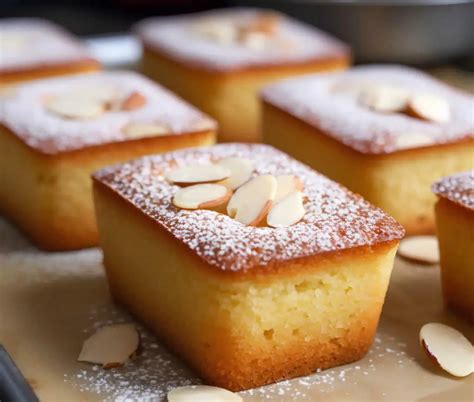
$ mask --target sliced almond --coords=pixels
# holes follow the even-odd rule
[[[407,106],[407,113],[413,116],[421,119],[438,123],[447,123],[450,119],[450,110],[449,103],[443,98],[433,95],[416,95],[411,97]]]
[[[146,98],[138,92],[134,91],[125,98],[121,105],[121,109],[126,111],[130,111],[138,109],[145,105],[146,101]]]
[[[219,183],[233,190],[239,187],[250,179],[254,169],[252,162],[248,159],[236,157],[230,157],[220,160],[217,164],[220,166],[222,166],[230,170],[231,173],[229,177]]]
[[[394,146],[396,150],[410,149],[429,146],[434,144],[435,141],[434,138],[426,134],[418,133],[404,133],[396,136]]]
[[[215,207],[226,203],[230,198],[232,194],[232,191],[223,185],[215,184],[199,184],[179,189],[173,197],[173,204],[179,208],[188,209],[202,209]]]
[[[147,123],[133,122],[135,123],[130,123],[123,128],[122,131],[126,137],[131,138],[141,138],[157,136],[165,135],[170,134],[170,130],[165,126],[160,124],[154,123]]]
[[[430,265],[439,263],[439,253],[438,242],[435,236],[412,236],[401,241],[398,252],[400,256],[408,260],[421,264]]]
[[[219,181],[228,178],[231,173],[228,168],[214,164],[206,163],[208,164],[194,164],[183,166],[169,172],[164,176],[171,182],[179,184],[188,184],[212,182]]]
[[[71,88],[67,95],[75,98],[79,98],[85,100],[99,102],[111,102],[119,96],[119,91],[115,86],[105,85],[87,86],[83,86]]]
[[[106,326],[101,328],[85,341],[79,356],[78,361],[100,364],[105,368],[110,368],[120,366],[127,361],[130,357],[136,353],[139,345],[139,336],[134,324],[117,324]]]
[[[91,119],[99,116],[104,113],[105,109],[103,102],[93,100],[85,99],[81,97],[75,97],[71,95],[60,95],[49,98],[46,102],[45,107],[48,111],[64,118],[73,119]]]
[[[281,175],[276,177],[277,183],[277,191],[275,196],[274,203],[277,203],[289,194],[295,192],[304,190],[304,185],[302,181],[296,176],[292,175]]]
[[[183,386],[174,389],[167,394],[167,398],[168,402],[243,402],[243,399],[239,395],[225,389],[206,385],[196,385],[194,386]]]
[[[244,184],[238,188],[230,200],[227,207],[227,212],[229,216],[246,225],[251,226],[256,226],[263,220],[270,209],[276,193],[277,183],[275,177],[268,175],[262,175],[254,178]]]
[[[455,329],[440,323],[428,323],[423,326],[420,331],[420,343],[430,359],[438,366],[454,376],[460,377],[464,377],[474,372],[474,350],[472,345],[466,337]]]
[[[381,86],[371,86],[360,92],[359,102],[375,111],[383,113],[389,113],[400,112],[405,110],[409,97],[409,92],[401,88],[379,85]]]
[[[260,32],[270,35],[274,34],[277,30],[279,25],[280,19],[280,15],[271,12],[267,12],[259,15],[252,21],[248,25],[245,29],[249,31]]]
[[[267,35],[263,33],[259,32],[249,32],[242,36],[242,37],[240,41],[242,45],[250,49],[255,50],[260,50],[264,49],[267,45],[269,41],[269,39]]]
[[[298,191],[287,195],[277,203],[273,205],[267,217],[267,224],[272,227],[288,227],[300,221],[304,217],[305,213],[303,202],[303,196],[302,192]]]
[[[232,23],[230,21],[218,19],[205,19],[194,26],[195,31],[213,41],[217,42],[221,44],[230,44],[236,41],[238,33],[237,27]]]

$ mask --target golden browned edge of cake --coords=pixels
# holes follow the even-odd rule
[[[399,241],[391,240],[376,244],[280,262],[263,267],[255,267],[247,271],[223,271],[209,265],[159,224],[99,180],[94,179],[94,192],[101,246],[104,251],[104,263],[111,293],[115,301],[144,321],[172,351],[184,359],[207,383],[238,391],[313,373],[318,370],[354,362],[366,354],[374,338],[386,292],[395,254]],[[317,273],[332,275],[346,275],[354,263],[372,280],[363,282],[363,294],[370,302],[363,306],[363,311],[354,311],[351,324],[340,338],[327,339],[327,333],[319,333],[311,327],[311,341],[306,341],[305,333],[293,332],[287,341],[278,340],[285,346],[277,348],[272,347],[273,331],[264,331],[263,337],[249,337],[247,329],[239,332],[239,340],[229,330],[238,323],[223,312],[222,305],[232,299],[242,288],[262,286],[264,292],[273,284],[288,280],[300,292],[305,292]],[[204,325],[202,317],[196,317],[200,300],[189,301],[187,312],[176,306],[179,312],[172,324],[167,309],[168,298],[162,304],[156,297],[155,286],[174,293],[173,286],[187,280],[196,286],[200,283],[207,287],[205,295],[211,297],[219,285],[224,291],[224,299],[204,301],[212,312]],[[151,261],[159,261],[160,270],[171,271],[174,278],[168,283],[157,278],[150,266]],[[129,243],[127,249],[119,250],[120,238],[111,239],[118,234]],[[189,297],[191,290],[187,287],[184,296]],[[130,267],[131,254],[136,259]],[[346,289],[338,289],[346,296]],[[162,255],[159,250],[167,250]],[[213,306],[219,307],[216,312]]]
[[[429,147],[406,149],[386,154],[365,154],[343,144],[317,128],[297,118],[276,106],[262,100],[262,113],[264,142],[274,146],[345,186],[355,193],[362,194],[368,201],[381,208],[404,226],[407,235],[435,234],[435,220],[433,208],[436,198],[430,189],[431,185],[437,178],[472,168],[474,151],[474,139],[467,138],[455,143],[437,145]],[[425,185],[411,188],[406,180],[413,172],[419,173],[423,165],[428,176],[420,179]],[[424,204],[422,208],[410,205],[414,200],[409,196],[423,191]],[[387,180],[399,177],[402,182],[397,188],[395,179],[391,188],[387,186]],[[439,166],[450,158],[449,168],[443,168],[440,172]],[[313,149],[319,149],[316,158]],[[467,166],[465,160],[471,161]],[[404,173],[399,169],[405,169]]]
[[[0,212],[8,219],[15,223],[33,242],[38,247],[45,250],[72,250],[98,245],[98,235],[93,206],[91,173],[102,167],[153,153],[160,153],[181,148],[199,146],[207,146],[215,143],[216,134],[213,130],[175,135],[151,137],[104,144],[71,151],[49,154],[29,146],[7,128],[0,124]]]
[[[99,62],[93,59],[84,60],[67,63],[44,65],[37,67],[36,66],[31,68],[5,71],[0,71],[0,85],[7,85],[19,83],[25,81],[57,76],[94,72],[100,70],[101,66]]]
[[[435,206],[437,230],[440,252],[440,259],[441,281],[444,299],[448,307],[474,322],[474,211],[440,196]]]
[[[199,109],[215,118],[219,125],[219,142],[241,141],[246,142],[258,142],[262,139],[259,124],[260,105],[258,101],[257,92],[261,87],[279,79],[302,74],[343,70],[351,65],[351,55],[343,55],[332,58],[309,60],[305,62],[289,63],[278,65],[262,65],[222,71],[216,71],[177,61],[143,43],[143,52],[140,69],[143,73],[172,90],[193,104]]]

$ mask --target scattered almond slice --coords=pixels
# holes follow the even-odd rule
[[[303,196],[302,192],[298,191],[287,195],[277,203],[273,205],[267,217],[267,224],[272,227],[288,227],[300,221],[305,216],[305,210],[303,204]]]
[[[219,183],[233,190],[239,187],[250,179],[254,169],[252,162],[248,159],[236,157],[230,157],[220,160],[217,164],[220,166],[222,166],[230,170],[231,173],[229,177]]]
[[[107,85],[100,85],[96,86],[87,86],[75,87],[71,88],[69,92],[65,95],[69,96],[86,101],[105,102],[111,102],[119,96],[119,91],[116,87]]]
[[[209,164],[194,164],[183,166],[169,172],[164,176],[171,182],[179,184],[191,184],[220,181],[227,178],[231,175],[231,171],[226,167],[208,163]]]
[[[229,201],[227,208],[227,212],[229,216],[246,225],[251,226],[256,226],[263,220],[271,207],[274,198],[276,193],[277,183],[275,177],[268,175],[262,175],[254,178],[239,187]]]
[[[184,386],[173,389],[167,395],[168,402],[243,402],[243,399],[239,395],[225,389],[206,385],[197,385],[193,386]]]
[[[60,96],[55,96],[48,99],[45,104],[45,108],[52,113],[68,119],[91,119],[99,116],[105,112],[105,108],[103,103],[89,99],[85,99],[81,97],[77,97],[70,95],[58,95]]]
[[[269,40],[268,36],[266,34],[259,32],[249,32],[242,36],[242,37],[240,41],[241,44],[246,47],[253,50],[260,50],[264,49],[267,45]]]
[[[128,95],[123,101],[121,105],[121,109],[126,111],[130,111],[138,109],[145,105],[146,101],[146,98],[138,92],[134,91]]]
[[[412,236],[401,241],[398,252],[400,256],[413,262],[426,265],[430,265],[439,263],[439,253],[438,242],[435,236]]]
[[[420,331],[420,342],[423,348],[431,360],[438,366],[447,372],[454,376],[463,377],[470,375],[474,370],[474,350],[472,344],[457,330],[441,323],[428,323],[423,326]]]
[[[434,144],[434,139],[430,136],[426,134],[418,133],[403,133],[405,134],[400,134],[395,138],[395,142],[394,146],[396,150],[410,149],[415,148],[429,146]]]
[[[389,113],[400,112],[406,109],[406,107],[409,97],[409,92],[403,89],[394,87],[379,85],[381,86],[371,86],[360,92],[359,102],[375,111],[383,113]]]
[[[243,29],[248,30],[246,31],[260,32],[264,33],[268,35],[271,35],[275,33],[279,25],[280,20],[280,16],[276,13],[271,12],[267,12],[261,14],[254,19],[249,25]]]
[[[304,190],[303,182],[297,177],[293,175],[281,175],[276,177],[277,183],[277,191],[275,196],[274,203],[278,202],[291,193]]]
[[[154,123],[146,123],[134,122],[130,123],[123,128],[122,131],[126,137],[131,138],[141,138],[157,136],[165,135],[170,134],[170,130],[166,126]]]
[[[173,197],[173,204],[179,208],[190,209],[202,209],[215,207],[226,203],[230,198],[232,194],[231,190],[224,186],[219,184],[199,184],[179,189]]]
[[[238,31],[235,25],[229,21],[224,20],[212,19],[205,19],[194,26],[195,31],[213,41],[223,44],[230,44],[236,41],[238,33]]]
[[[137,351],[139,344],[139,336],[134,324],[117,324],[106,326],[101,328],[85,341],[77,361],[100,364],[105,368],[109,368],[121,366],[126,361]]]
[[[421,119],[438,123],[447,123],[450,119],[450,110],[449,103],[443,98],[433,95],[416,95],[411,97],[407,106],[407,113],[413,116]]]

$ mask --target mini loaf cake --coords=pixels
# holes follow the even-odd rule
[[[440,252],[441,277],[444,297],[447,305],[460,312],[474,322],[474,170],[470,171],[443,178],[435,183],[432,188],[438,199],[435,208],[437,230]]]
[[[258,99],[256,93],[260,87],[272,81],[293,75],[345,68],[350,62],[350,53],[348,47],[318,30],[278,13],[264,10],[239,8],[213,11],[190,15],[147,19],[137,25],[136,31],[144,47],[142,66],[144,73],[165,85],[218,120],[221,141],[256,141],[260,140]]]
[[[345,73],[307,76],[278,83],[263,90],[263,121],[264,141],[285,151],[361,195],[396,218],[405,228],[409,234],[429,234],[435,231],[433,207],[435,199],[429,188],[437,178],[473,167],[474,153],[474,126],[472,116],[474,108],[474,97],[458,91],[416,70],[398,66],[374,66],[356,67]]]
[[[41,248],[55,250],[80,248],[97,244],[97,232],[93,210],[90,174],[101,167],[151,153],[157,153],[192,146],[203,146],[215,143],[215,122],[169,92],[136,73],[124,72],[106,72],[36,81],[18,86],[13,96],[4,99],[0,111],[0,211],[16,223]]]
[[[98,62],[93,59],[82,44],[70,34],[58,26],[48,21],[30,18],[0,19],[0,47],[1,51],[0,64],[0,84],[9,84],[49,76],[88,72],[97,70],[101,67]]]
[[[108,281],[113,297],[147,323],[163,341],[201,375],[206,382],[232,390],[242,390],[298,376],[360,359],[369,348],[376,330],[398,244],[405,231],[396,221],[358,196],[273,148],[265,145],[224,144],[205,149],[189,149],[141,159],[104,169],[94,174],[95,204]]]

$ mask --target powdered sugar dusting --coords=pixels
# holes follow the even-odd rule
[[[468,209],[474,210],[474,170],[460,173],[451,176],[445,177],[434,183],[432,187],[434,193],[441,197],[445,198]]]
[[[1,51],[0,64],[0,71],[15,71],[34,68],[40,68],[45,66],[68,63],[87,60],[91,58],[86,48],[81,43],[60,27],[48,21],[39,19],[29,18],[13,18],[0,20],[0,47]]]
[[[371,246],[378,243],[400,239],[404,233],[403,228],[392,218],[342,187],[272,147],[263,145],[237,144],[224,144],[205,149],[190,149],[142,158],[128,163],[104,169],[95,174],[95,179],[103,183],[142,211],[209,264],[223,271],[238,271],[261,267],[276,267],[283,261],[362,246]],[[194,163],[210,162],[233,156],[247,158],[253,162],[256,174],[271,174],[275,175],[294,174],[304,182],[306,216],[298,223],[286,228],[248,227],[224,214],[208,210],[181,210],[172,205],[172,197],[179,187],[166,181],[163,174],[173,167]]]
[[[472,115],[474,108],[474,97],[453,89],[421,72],[407,67],[386,65],[356,67],[347,72],[313,75],[286,80],[265,88],[262,93],[263,100],[302,120],[340,142],[362,153],[375,154],[389,153],[397,150],[397,140],[400,136],[409,134],[424,135],[432,139],[433,145],[455,142],[474,138],[474,122]],[[386,114],[371,110],[358,102],[356,94],[350,90],[345,91],[336,89],[346,86],[348,88],[375,84],[386,85],[403,88],[414,94],[431,94],[440,96],[450,104],[451,119],[445,123],[429,122],[399,113]]]
[[[215,128],[215,122],[170,92],[142,76],[132,72],[110,71],[86,75],[51,79],[28,83],[18,87],[14,95],[4,99],[0,112],[0,122],[31,147],[50,154],[79,149],[90,146],[128,140],[122,130],[128,123],[159,123],[168,127],[170,136],[203,130],[196,128],[206,123],[210,129]],[[145,105],[135,110],[127,111],[109,111],[94,119],[84,120],[67,119],[50,112],[43,105],[45,97],[79,89],[96,88],[99,87],[111,88],[124,97],[136,90],[147,99]]]
[[[255,66],[287,64],[321,59],[342,58],[347,58],[349,54],[349,48],[341,42],[318,30],[288,17],[282,16],[276,35],[289,44],[288,46],[272,46],[265,49],[253,49],[237,44],[217,43],[199,35],[192,29],[193,24],[212,18],[216,18],[226,21],[244,23],[253,19],[264,10],[240,8],[234,8],[180,16],[152,18],[143,21],[137,25],[136,30],[146,46],[163,53],[174,59],[187,64],[197,65],[203,68],[216,71],[225,71]]]

